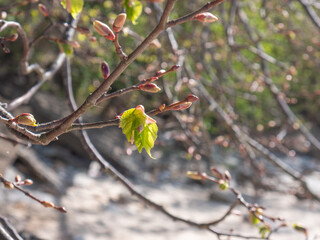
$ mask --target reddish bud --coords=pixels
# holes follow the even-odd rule
[[[168,71],[168,72],[171,71],[175,71],[179,69],[180,67],[180,65],[175,65],[171,67]]]
[[[155,93],[159,92],[162,89],[160,88],[155,84],[153,83],[145,83],[147,84],[143,84],[139,85],[139,90],[146,92]]]
[[[194,95],[188,95],[185,100],[189,102],[194,102],[200,99],[196,96]]]
[[[38,3],[38,8],[41,13],[46,17],[50,16],[49,15],[49,12],[45,5],[44,5],[40,3],[39,5]]]
[[[12,42],[16,41],[18,37],[18,33],[14,33],[14,34],[7,38],[4,39],[7,41],[11,41]]]
[[[143,105],[138,105],[135,109],[139,111],[142,111],[144,114],[145,110]]]
[[[23,113],[15,117],[12,121],[18,123],[16,124],[21,124],[31,126],[37,126],[36,121],[33,115],[28,113]]]
[[[165,109],[166,105],[164,104],[163,104],[158,108],[161,112],[162,111]]]
[[[67,211],[65,207],[56,207],[55,209],[59,210],[60,212],[67,213]]]
[[[113,32],[108,26],[108,25],[105,24],[100,21],[96,20],[93,23],[93,25],[96,31],[101,35],[107,39],[113,41],[115,38],[115,36]]]
[[[184,110],[188,108],[192,105],[192,102],[182,102],[182,103],[177,105],[170,109],[173,110]]]
[[[20,182],[22,180],[20,175],[16,175],[15,178],[15,182]]]
[[[126,20],[126,16],[128,16],[124,13],[122,13],[118,15],[114,21],[113,25],[112,28],[113,26],[113,31],[117,33],[121,31]]]
[[[201,22],[211,23],[217,21],[218,19],[218,17],[209,12],[203,12],[205,13],[201,13],[194,16],[193,19]]]
[[[101,63],[101,69],[103,76],[104,79],[107,79],[109,77],[110,73],[110,69],[107,63],[107,61],[106,63],[105,61]]]
[[[217,169],[215,167],[211,167],[210,169],[213,174],[218,178],[223,179],[224,177],[222,173]]]

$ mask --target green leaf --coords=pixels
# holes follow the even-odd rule
[[[62,43],[58,42],[59,48],[61,52],[63,52],[68,56],[72,56],[73,52],[73,48],[70,44],[66,43]]]
[[[120,119],[120,126],[123,132],[126,136],[128,141],[132,143],[134,142],[140,154],[144,147],[150,157],[153,158],[151,154],[151,150],[154,146],[154,143],[157,137],[158,128],[156,123],[151,123],[147,124],[146,121],[148,117],[145,113],[134,108],[128,110],[123,113]]]
[[[266,234],[270,232],[270,228],[268,226],[264,225],[259,227],[259,231],[261,238],[265,238]]]
[[[71,13],[72,17],[75,19],[80,12],[82,11],[84,3],[84,0],[67,0],[61,0],[61,3],[64,8],[70,13]],[[71,6],[70,10],[68,6]],[[67,1],[68,1],[68,3],[67,5]]]
[[[134,24],[138,23],[136,21],[142,13],[143,7],[140,1],[138,0],[125,0],[124,2],[124,6],[126,10],[126,13],[128,17],[132,22]]]
[[[256,217],[253,213],[250,213],[250,217],[249,215],[250,219],[250,222],[254,225],[256,225],[260,223],[260,219]]]

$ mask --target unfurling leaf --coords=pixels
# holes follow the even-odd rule
[[[142,105],[140,105],[135,108],[131,108],[123,113],[120,119],[120,126],[123,132],[126,136],[128,141],[132,143],[134,142],[140,154],[144,147],[150,157],[153,158],[150,151],[153,147],[155,141],[157,137],[158,128],[154,119],[153,119],[146,114]]]
[[[82,10],[84,2],[84,0],[60,0],[60,1],[62,5],[72,16],[75,19],[77,16]]]
[[[12,118],[12,122],[14,122],[18,124],[21,124],[31,126],[37,126],[36,121],[36,120],[32,114],[28,113],[23,113],[17,116],[13,119]]]
[[[124,7],[125,7],[128,18],[132,21],[133,24],[136,24],[136,20],[138,19],[142,12],[143,8],[143,7],[140,1],[138,0],[125,0],[124,3]]]
[[[300,225],[296,224],[293,224],[293,228],[297,231],[304,233],[307,237],[308,235],[308,230],[304,227]]]

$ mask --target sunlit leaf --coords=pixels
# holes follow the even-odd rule
[[[138,0],[125,0],[124,2],[124,6],[126,10],[127,16],[132,22],[134,24],[138,23],[136,21],[142,13],[143,7],[140,1]]]
[[[128,141],[132,143],[134,142],[140,154],[144,147],[150,157],[153,158],[151,154],[151,150],[154,146],[154,143],[157,137],[158,128],[155,122],[149,123],[148,119],[149,117],[143,111],[133,108],[128,110],[123,113],[120,119],[120,126],[123,132],[126,136]]]
[[[77,17],[77,16],[82,10],[84,2],[84,0],[61,0],[61,3],[64,8],[71,14],[74,19]]]

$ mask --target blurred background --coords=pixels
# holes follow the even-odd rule
[[[210,172],[210,166],[223,170],[229,170],[232,176],[231,185],[239,190],[248,202],[262,204],[270,216],[284,218],[289,227],[279,229],[270,239],[305,239],[304,234],[293,229],[291,224],[299,224],[308,229],[310,239],[317,239],[320,235],[319,227],[320,169],[319,161],[320,143],[320,82],[319,78],[320,60],[320,2],[301,0],[227,0],[210,11],[220,19],[212,24],[193,21],[167,29],[124,72],[111,87],[109,93],[131,86],[155,74],[158,70],[180,65],[180,70],[168,74],[156,81],[162,92],[154,94],[135,91],[107,101],[84,114],[84,122],[108,120],[130,108],[143,104],[147,111],[184,99],[190,93],[201,98],[187,110],[162,113],[156,116],[159,132],[155,146],[151,151],[156,159],[152,159],[144,152],[139,154],[135,146],[128,143],[117,126],[87,131],[92,142],[106,159],[137,186],[142,193],[179,216],[196,221],[211,221],[223,215],[236,199],[232,194],[211,183],[191,180],[186,175],[186,171]],[[137,200],[119,183],[101,172],[98,164],[90,161],[90,157],[81,145],[78,133],[74,132],[63,135],[47,146],[34,145],[30,147],[0,139],[0,173],[12,181],[16,174],[33,179],[35,184],[27,188],[41,199],[47,199],[66,207],[69,211],[66,215],[47,209],[18,192],[0,187],[1,216],[7,217],[25,239],[216,239],[215,235],[171,220]],[[126,10],[127,1],[86,0],[77,25],[89,29],[91,33],[76,32],[73,39],[81,46],[74,49],[70,57],[74,95],[79,106],[103,81],[100,69],[101,61],[106,61],[112,71],[120,61],[112,43],[93,31],[92,22],[97,19],[111,26],[117,15]],[[2,19],[19,22],[27,34],[31,47],[29,62],[39,64],[48,70],[60,51],[56,39],[62,39],[69,14],[61,7],[60,1],[1,1],[0,10]],[[70,113],[66,90],[66,68],[64,64],[50,81],[46,82],[30,100],[12,111],[13,116],[27,111],[33,114],[39,123],[49,122],[63,117]],[[23,43],[19,37],[14,43],[5,43],[11,53],[0,52],[0,99],[2,103],[9,103],[26,92],[40,79],[36,73],[22,75],[19,65]],[[128,18],[119,40],[125,53],[130,54],[155,27],[161,15],[166,1],[138,1],[143,8],[134,25]],[[221,229],[259,236],[259,229],[250,222],[248,212],[239,205],[238,212],[218,225]],[[169,19],[179,18],[202,7],[207,1],[181,1],[177,0]],[[38,9],[40,2],[49,10],[51,20],[44,17]],[[11,28],[1,32],[1,38],[16,32]],[[3,124],[0,133],[10,134]]]

